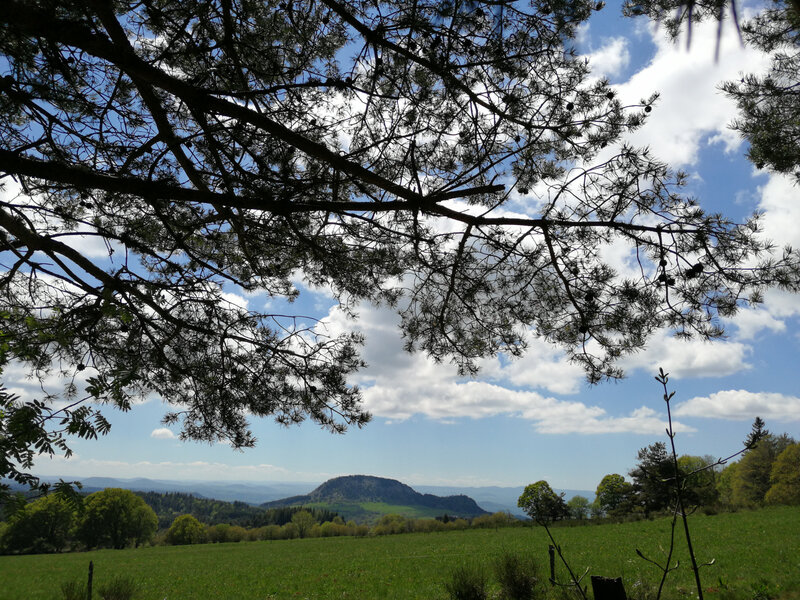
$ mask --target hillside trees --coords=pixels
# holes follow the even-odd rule
[[[296,512],[292,516],[291,521],[297,528],[299,537],[304,538],[308,533],[316,522],[316,520],[310,512],[306,510],[301,510]]]
[[[634,484],[629,483],[619,474],[605,475],[597,487],[592,516],[624,517],[641,512],[646,516],[675,509],[679,489],[683,508],[708,507],[713,510],[721,508],[756,507],[766,504],[800,504],[800,451],[795,440],[786,433],[775,435],[770,432],[761,418],[756,417],[751,430],[744,441],[742,450],[726,458],[716,459],[712,456],[701,456],[684,455],[677,457],[677,483],[675,466],[665,444],[658,442],[637,451],[637,466],[629,472]],[[725,463],[740,455],[738,462]]]
[[[290,2],[148,0],[144,2],[9,0],[0,4],[0,166],[6,188],[0,203],[0,324],[9,359],[23,363],[43,380],[50,374],[63,378],[68,408],[55,409],[56,389],[43,398],[34,443],[52,441],[60,418],[73,422],[69,432],[90,437],[108,429],[91,398],[127,411],[135,398],[154,393],[177,407],[165,420],[181,424],[183,438],[230,441],[235,448],[253,445],[246,414],[289,424],[309,418],[335,433],[370,420],[348,378],[360,365],[358,335],[331,335],[288,311],[257,311],[230,297],[232,291],[293,300],[297,279],[332,290],[347,311],[363,301],[391,304],[399,311],[407,348],[455,362],[464,373],[474,373],[479,358],[498,352],[519,356],[532,334],[561,346],[594,382],[621,375],[616,360],[643,347],[650,334],[661,327],[713,339],[723,334],[716,324],[771,286],[798,289],[798,253],[771,253],[754,220],[740,224],[706,212],[679,192],[682,179],[644,150],[620,143],[650,112],[654,90],[642,90],[642,101],[624,107],[606,81],[588,80],[589,67],[570,50],[571,38],[599,4],[587,0],[519,6],[511,3],[418,0]],[[599,250],[610,243],[625,243],[642,267],[632,276],[617,272]]]
[[[777,457],[772,466],[770,481],[771,485],[765,496],[765,503],[770,504],[800,504],[800,443],[793,443],[785,448]]]
[[[7,527],[3,533],[0,541],[3,551],[9,553],[37,553],[60,552],[68,546],[71,539],[72,530],[76,522],[75,506],[60,495],[52,494],[35,500],[20,508],[9,518]]]
[[[683,455],[678,458],[678,465],[682,478],[682,492],[685,503],[689,506],[711,506],[717,503],[719,496],[719,492],[717,488],[717,473],[714,456],[699,456]]]
[[[752,448],[746,451],[738,463],[735,477],[732,482],[732,500],[734,505],[743,506],[753,506],[762,504],[771,486],[771,477],[773,466],[778,456],[786,449],[794,444],[794,440],[786,434],[776,435],[768,433]]]
[[[108,488],[89,495],[84,502],[84,511],[76,533],[77,538],[89,548],[106,547],[117,549],[124,548],[132,544],[136,546],[149,541],[157,532],[158,522],[156,514],[140,497],[128,490],[117,488]]]

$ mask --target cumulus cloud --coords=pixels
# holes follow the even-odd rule
[[[750,364],[745,360],[751,351],[751,347],[740,342],[715,340],[710,342],[700,339],[685,340],[670,336],[668,332],[662,331],[653,336],[644,351],[621,360],[621,367],[628,372],[639,370],[655,373],[660,365],[675,378],[698,377],[721,377],[737,373],[750,368]]]
[[[622,37],[609,38],[604,40],[604,44],[599,48],[590,52],[588,58],[593,76],[610,78],[621,74],[626,69],[630,62],[629,42],[626,38]]]
[[[223,300],[228,303],[234,307],[246,310],[248,309],[249,301],[245,296],[236,293],[230,292],[223,292],[221,295]]]
[[[800,421],[800,398],[777,393],[757,392],[751,392],[744,390],[726,390],[714,393],[706,397],[696,397],[676,405],[674,413],[679,416],[714,418],[733,420],[753,420],[757,415],[768,420],[791,421]]]
[[[160,439],[175,439],[177,438],[176,434],[167,428],[157,428],[152,431],[150,435],[151,438]]]
[[[532,338],[524,355],[517,359],[501,365],[499,361],[490,367],[484,368],[483,373],[494,380],[506,380],[515,386],[543,389],[555,394],[574,394],[579,392],[581,385],[585,379],[585,374],[582,368],[578,365],[569,361],[563,352],[550,343],[538,338]]]
[[[733,318],[727,321],[737,327],[737,337],[742,340],[752,340],[761,332],[765,330],[769,330],[775,333],[786,331],[786,323],[775,316],[768,307],[761,307],[750,309],[742,310]]]
[[[665,416],[648,407],[642,406],[626,416],[618,417],[610,417],[601,409],[594,410],[583,419],[548,423],[543,422],[536,425],[537,432],[546,433],[554,433],[565,434],[569,433],[586,434],[605,434],[636,433],[646,435],[655,435],[662,434],[668,426],[668,422]],[[673,419],[673,430],[677,432],[693,432],[697,429]]]
[[[790,245],[794,247],[800,247],[800,229],[796,226],[800,218],[800,204],[797,200],[797,188],[789,177],[772,174],[768,181],[760,190],[761,196],[758,208],[764,212],[760,222],[764,230],[764,235],[779,245]]]
[[[737,150],[742,143],[739,135],[727,127],[737,113],[736,104],[717,89],[722,81],[739,79],[742,73],[760,72],[768,68],[769,60],[766,54],[750,48],[742,48],[738,41],[735,28],[729,27],[723,30],[719,60],[713,60],[717,41],[716,23],[712,21],[707,23],[693,25],[692,45],[687,51],[686,44],[674,44],[661,31],[653,30],[652,34],[657,50],[649,65],[618,86],[619,97],[624,104],[637,102],[655,92],[659,92],[661,96],[647,123],[628,140],[635,145],[650,146],[658,158],[675,167],[695,164],[702,143],[722,143],[726,151]]]
[[[536,432],[550,434],[598,434],[626,432],[651,435],[663,432],[666,426],[666,418],[645,407],[626,415],[610,415],[603,408],[576,401],[559,399],[550,394],[567,394],[577,392],[584,375],[580,368],[572,364],[554,347],[540,340],[533,340],[527,354],[521,359],[506,363],[494,358],[484,362],[480,380],[460,379],[453,365],[436,363],[421,353],[411,354],[404,352],[396,319],[388,309],[361,306],[356,324],[347,321],[338,309],[333,308],[324,323],[329,331],[339,331],[355,326],[366,338],[363,355],[369,366],[355,376],[355,381],[361,385],[365,407],[376,416],[399,422],[418,415],[445,422],[460,418],[476,419],[507,415],[530,421]],[[688,432],[692,429],[678,422],[677,428]]]

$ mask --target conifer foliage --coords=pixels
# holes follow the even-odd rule
[[[266,309],[261,299],[243,307],[229,292],[293,300],[297,279],[332,290],[347,310],[363,301],[388,303],[398,309],[407,346],[474,373],[478,359],[494,353],[521,354],[532,334],[559,345],[596,381],[620,375],[616,359],[642,348],[650,333],[662,327],[711,338],[721,335],[716,317],[730,315],[769,285],[798,290],[798,254],[776,251],[757,236],[757,219],[738,225],[679,194],[683,179],[645,150],[624,145],[624,135],[642,124],[657,96],[644,89],[640,101],[624,106],[606,81],[589,79],[589,65],[570,48],[578,27],[603,5],[592,1],[514,3],[501,1],[173,0],[6,0],[0,4],[0,171],[4,188],[0,203],[0,328],[5,355],[43,379],[54,374],[66,382],[58,412],[48,395],[25,430],[52,452],[65,450],[48,437],[57,430],[92,438],[108,425],[94,408],[74,412],[88,398],[127,410],[136,398],[155,393],[175,407],[166,422],[182,424],[183,437],[248,447],[255,443],[245,416],[269,416],[286,425],[309,418],[336,433],[370,420],[348,379],[361,365],[358,335],[332,333],[291,311]],[[603,258],[604,245],[627,243],[634,270],[622,274]]]

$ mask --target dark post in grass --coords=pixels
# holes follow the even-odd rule
[[[555,576],[555,547],[551,544],[548,549],[549,555],[550,577],[550,581],[551,585],[555,585],[556,581]]]
[[[92,594],[93,572],[93,562],[90,560],[88,572],[87,593],[87,600],[92,600]]]
[[[593,592],[594,600],[627,600],[625,589],[621,577],[615,578],[610,578],[598,576],[591,576],[591,580]]]

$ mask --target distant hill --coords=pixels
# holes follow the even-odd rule
[[[473,499],[465,495],[454,495],[443,497],[430,494],[421,494],[410,487],[396,480],[364,475],[352,475],[339,477],[327,481],[308,494],[294,496],[262,504],[263,508],[272,508],[301,505],[324,508],[335,511],[347,519],[351,518],[361,521],[375,520],[383,514],[394,513],[412,517],[437,516],[445,514],[460,517],[474,517],[487,513]]]
[[[464,494],[472,498],[484,509],[490,512],[504,511],[519,516],[527,516],[517,505],[518,499],[524,490],[524,486],[508,487],[490,486],[478,487],[436,486],[420,485],[415,488],[423,493],[442,495]],[[595,495],[593,491],[585,490],[553,489],[558,494],[564,493],[564,497],[567,501],[577,495],[585,496],[591,503]]]
[[[175,492],[190,494],[196,497],[228,501],[240,501],[255,505],[259,505],[273,501],[283,501],[288,497],[304,494],[320,485],[319,482],[287,482],[275,481],[253,482],[193,481],[157,480],[144,478],[128,479],[101,477],[43,476],[42,480],[53,482],[63,479],[67,481],[78,480],[84,483],[83,491],[88,493],[109,487],[118,487],[135,491],[164,493]],[[480,508],[490,512],[506,511],[519,516],[525,515],[517,506],[517,501],[523,490],[524,486],[510,487],[499,487],[495,486],[475,487],[438,486],[418,485],[413,489],[422,494],[441,496],[467,496],[475,501]],[[573,490],[555,489],[556,494],[564,492],[567,500],[577,494],[585,496],[591,501],[594,497],[594,492],[586,490]],[[417,516],[438,516],[434,509],[427,508]],[[12,489],[25,489],[12,483]]]

